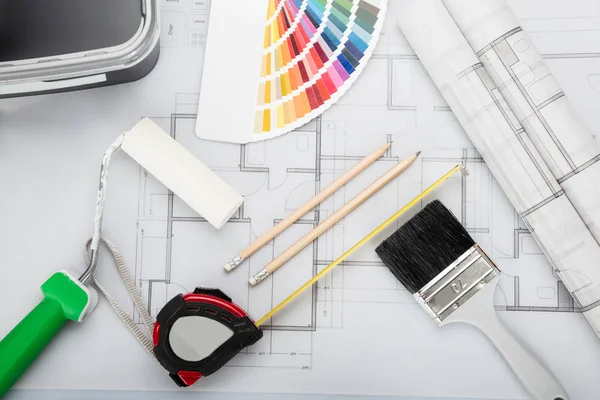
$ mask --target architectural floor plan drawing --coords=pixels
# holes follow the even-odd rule
[[[455,165],[463,163],[471,173],[467,178],[456,176],[434,194],[452,210],[504,273],[495,305],[510,328],[548,364],[575,400],[594,398],[600,369],[600,342],[502,190],[391,17],[398,9],[398,1],[390,0],[387,20],[376,51],[360,78],[343,98],[323,115],[294,132],[269,141],[237,145],[200,140],[194,133],[210,0],[166,0],[162,2],[161,58],[155,70],[145,79],[132,84],[57,95],[5,100],[0,105],[0,180],[7,185],[0,204],[0,217],[9,229],[0,230],[4,265],[15,265],[8,280],[0,280],[0,304],[12,304],[2,308],[1,337],[35,304],[14,300],[33,297],[39,283],[55,268],[83,269],[81,252],[91,226],[98,171],[103,151],[118,135],[144,117],[150,118],[246,197],[244,205],[226,226],[218,232],[125,155],[116,158],[110,173],[104,234],[119,247],[136,279],[153,317],[176,294],[193,290],[197,286],[218,287],[257,319]],[[467,326],[438,329],[378,259],[374,251],[383,235],[341,265],[271,321],[262,340],[238,356],[219,373],[198,382],[190,391],[407,396],[405,398],[524,399],[528,396],[487,341]],[[155,391],[176,389],[170,379],[140,346],[103,301],[87,322],[66,329],[18,386],[23,389]],[[600,11],[595,0],[513,0],[509,2],[586,124],[596,135],[600,124]],[[412,167],[257,287],[248,287],[248,278],[394,165],[419,149],[423,155]],[[243,248],[384,142],[392,144],[388,154],[228,275],[221,267]],[[103,257],[96,276],[130,311],[134,310],[107,257]]]

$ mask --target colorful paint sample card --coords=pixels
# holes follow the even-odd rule
[[[388,0],[220,0],[212,2],[209,32],[202,82],[196,131],[198,136],[205,139],[238,143],[244,143],[269,139],[292,131],[321,114],[344,94],[360,74],[372,53],[382,28]]]

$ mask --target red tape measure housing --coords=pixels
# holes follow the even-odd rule
[[[158,315],[153,332],[154,352],[158,361],[169,373],[172,379],[180,386],[185,387],[190,386],[202,377],[211,375],[221,368],[243,349],[254,344],[263,337],[263,333],[245,311],[232,302],[230,298],[218,289],[209,289],[197,288],[194,292],[184,295],[178,295],[165,305]],[[219,343],[218,347],[207,356],[198,361],[189,361],[178,356],[173,348],[175,338],[170,337],[174,325],[180,320],[189,317],[205,318],[226,327],[231,333],[224,337],[223,344]],[[214,340],[214,332],[197,331],[188,332],[184,339],[177,335],[178,342],[186,341],[189,343],[183,343],[183,347],[194,348],[192,341]]]

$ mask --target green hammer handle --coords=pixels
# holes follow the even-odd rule
[[[9,334],[0,341],[0,398],[4,396],[56,335],[68,320],[80,322],[94,306],[97,298],[94,292],[65,271],[58,271],[48,278],[41,288],[44,298]]]
[[[0,398],[5,395],[12,386],[35,360],[42,351],[50,342],[68,320],[63,311],[62,305],[55,300],[46,298],[33,309],[0,343]]]

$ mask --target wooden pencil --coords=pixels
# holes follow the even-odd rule
[[[272,261],[261,271],[249,279],[249,283],[254,286],[263,280],[288,261],[325,232],[340,221],[379,191],[412,165],[420,154],[420,152],[399,163],[378,179],[362,192],[321,223],[314,229],[282,253]]]
[[[256,326],[262,326],[275,315],[317,282],[361,248],[394,223],[408,211],[418,204],[454,175],[458,172],[462,172],[464,176],[468,176],[468,172],[462,165],[458,165],[435,182],[401,209],[372,231],[366,236],[336,259],[285,299],[256,322]]]
[[[382,156],[390,147],[392,143],[386,143],[374,151],[320,192],[314,197],[264,234],[228,263],[224,265],[225,270],[229,272],[237,267],[245,260],[305,215],[366,169]]]

